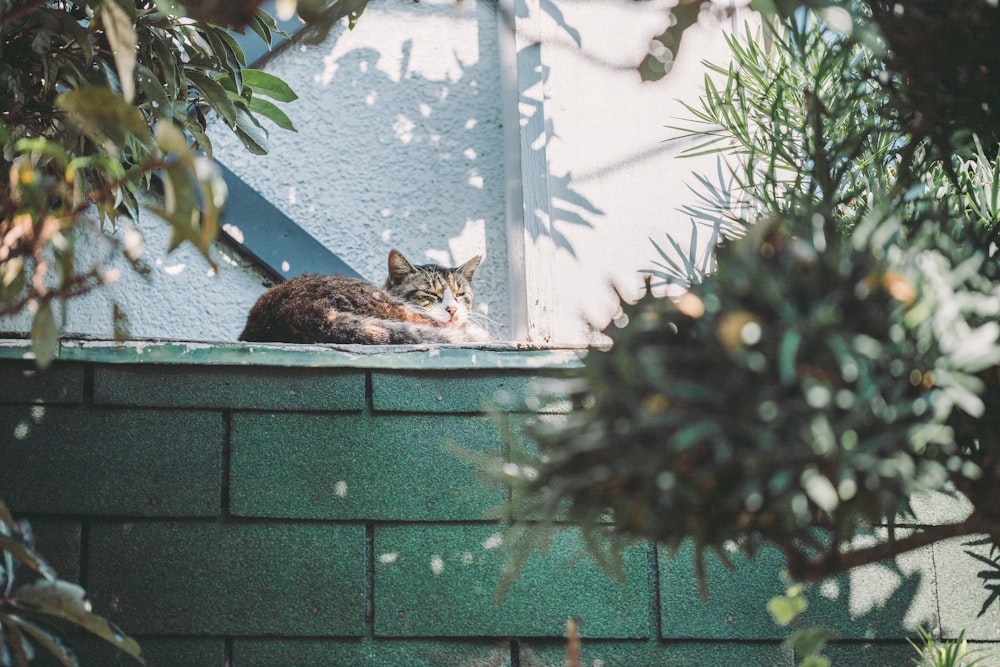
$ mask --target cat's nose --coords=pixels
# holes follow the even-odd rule
[[[457,311],[457,308],[454,306],[448,306],[445,308],[449,315],[453,317]]]

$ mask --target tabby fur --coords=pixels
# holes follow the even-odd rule
[[[240,340],[263,342],[362,344],[402,344],[480,342],[485,340],[485,332],[469,323],[473,304],[472,277],[481,260],[478,255],[455,269],[434,265],[412,265],[398,250],[391,250],[388,259],[389,275],[382,290],[361,279],[332,275],[305,275],[288,280],[266,291],[251,309]]]

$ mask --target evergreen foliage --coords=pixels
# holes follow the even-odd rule
[[[679,134],[696,140],[689,153],[722,152],[735,185],[715,215],[747,233],[720,244],[713,274],[691,276],[689,290],[676,301],[649,295],[622,308],[629,324],[607,330],[614,346],[586,357],[586,383],[576,389],[576,408],[563,423],[540,422],[527,429],[538,448],[512,447],[512,461],[501,474],[515,487],[514,503],[546,524],[564,518],[579,523],[603,559],[634,539],[651,538],[672,547],[691,537],[701,568],[706,550],[728,563],[726,546],[735,543],[750,557],[765,543],[782,550],[793,578],[815,580],[949,537],[984,533],[1000,544],[1000,285],[997,281],[1000,172],[995,136],[984,130],[983,113],[992,114],[993,100],[961,98],[978,112],[952,116],[932,133],[914,131],[916,91],[931,84],[910,79],[906,49],[892,50],[898,34],[923,31],[924,43],[969,31],[969,21],[995,21],[996,6],[982,0],[930,22],[907,6],[882,30],[883,9],[858,3],[825,3],[823,10],[791,12],[758,32],[731,39],[732,65],[709,65],[705,95]],[[874,524],[893,524],[908,514],[911,495],[926,490],[965,494],[975,508],[968,518],[871,547],[854,547],[851,539]],[[981,60],[987,69],[999,51],[991,39],[981,39],[954,56],[937,50],[939,84],[963,96],[968,92],[947,81]]]
[[[118,272],[108,266],[121,255],[137,270],[144,273],[141,239],[135,231],[115,232],[139,212],[138,195],[158,175],[163,189],[162,201],[149,206],[172,227],[170,251],[185,242],[195,245],[210,263],[209,247],[215,238],[227,193],[220,171],[213,161],[207,119],[216,113],[252,154],[268,151],[268,133],[261,120],[267,118],[283,129],[295,129],[278,104],[293,101],[297,95],[279,78],[248,66],[244,53],[228,29],[253,31],[269,45],[277,29],[273,19],[257,8],[261,0],[0,0],[0,223],[0,317],[28,309],[33,313],[32,342],[39,365],[44,367],[54,356],[61,326],[54,305],[114,281]],[[366,0],[289,0],[278,6],[306,20],[306,39],[320,40],[339,19],[348,17],[352,25],[366,5]]]

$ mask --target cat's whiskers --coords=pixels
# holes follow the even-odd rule
[[[495,336],[500,327],[497,322],[484,313],[477,311],[470,311],[465,325],[472,325],[480,328],[489,333],[491,337]]]

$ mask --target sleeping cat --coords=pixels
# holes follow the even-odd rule
[[[240,340],[262,342],[373,344],[455,343],[485,341],[485,332],[469,323],[473,299],[471,280],[482,256],[476,256],[457,268],[446,268],[435,265],[412,265],[399,251],[393,250],[388,255],[389,277],[381,290],[363,280],[342,276],[303,275],[284,282],[265,292],[251,309]]]

